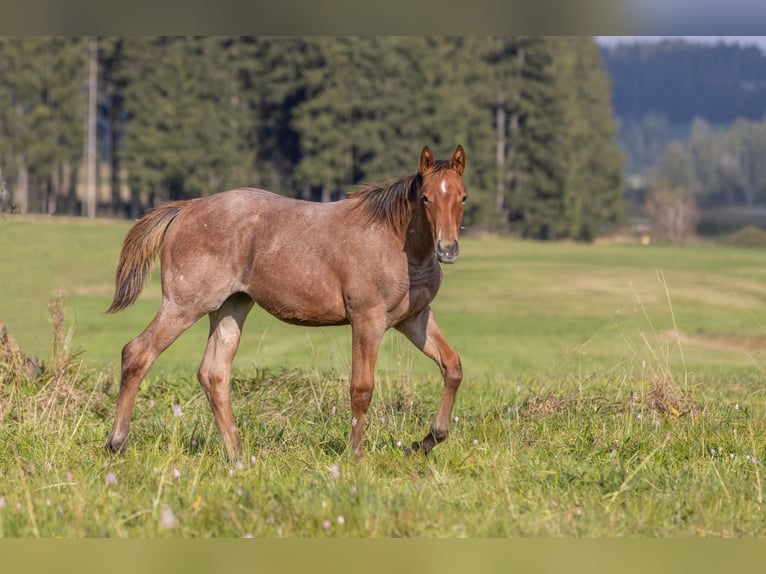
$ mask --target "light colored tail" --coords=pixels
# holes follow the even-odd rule
[[[165,234],[169,226],[188,201],[173,201],[164,204],[150,211],[136,222],[129,232],[124,241],[117,269],[115,283],[115,295],[107,313],[114,313],[123,309],[132,304],[138,297],[150,273],[154,262],[161,248]]]

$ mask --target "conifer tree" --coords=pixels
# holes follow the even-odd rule
[[[22,211],[28,210],[55,213],[61,207],[67,207],[74,212],[78,207],[73,200],[78,166],[83,150],[84,113],[85,99],[81,89],[85,76],[86,45],[83,39],[74,37],[2,37],[0,41],[0,91],[5,102],[2,128],[6,151],[3,164],[8,173],[16,176],[17,180],[14,190],[14,200]]]

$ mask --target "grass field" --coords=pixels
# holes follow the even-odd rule
[[[346,328],[306,329],[280,324],[259,310],[251,313],[236,362],[233,404],[248,455],[238,464],[227,461],[208,406],[195,379],[208,327],[201,320],[159,359],[140,389],[127,454],[116,458],[103,451],[116,399],[120,347],[145,327],[159,304],[158,272],[134,307],[114,316],[103,314],[111,299],[114,270],[128,223],[0,219],[0,318],[26,354],[40,356],[45,366],[39,378],[25,377],[19,357],[0,357],[0,537],[101,537],[528,536],[763,536],[766,530],[762,509],[762,457],[766,456],[766,395],[763,388],[766,333],[766,255],[759,251],[711,246],[687,247],[559,244],[466,237],[458,264],[445,269],[445,282],[433,308],[444,333],[461,354],[466,377],[458,395],[450,438],[427,457],[405,456],[399,444],[420,438],[432,420],[442,387],[436,369],[395,332],[387,335],[380,355],[377,383],[366,433],[367,457],[357,464],[348,453],[350,334]],[[62,292],[62,309],[55,306],[55,292]]]

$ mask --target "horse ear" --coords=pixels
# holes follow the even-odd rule
[[[429,146],[425,146],[422,151],[420,156],[419,165],[420,171],[422,175],[428,174],[433,168],[435,164],[435,160],[428,147]]]
[[[450,160],[451,168],[455,170],[461,177],[464,171],[466,162],[465,153],[462,145],[458,144],[452,155]]]

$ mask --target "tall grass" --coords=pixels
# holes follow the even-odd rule
[[[675,374],[661,353],[648,351],[649,360],[638,369],[620,368],[583,380],[579,376],[470,379],[459,395],[450,439],[428,456],[406,456],[400,444],[419,437],[430,424],[440,393],[439,383],[410,375],[407,367],[380,376],[367,427],[368,455],[358,463],[348,453],[347,372],[261,371],[234,380],[234,408],[241,427],[246,454],[241,462],[227,461],[208,407],[194,380],[182,377],[157,381],[138,397],[128,453],[116,458],[103,449],[117,392],[111,375],[91,367],[67,347],[68,335],[62,331],[61,298],[51,304],[53,344],[48,358],[31,377],[23,351],[4,357],[0,374],[0,535],[15,537],[307,537],[666,536],[763,536],[761,460],[766,450],[763,394],[756,377],[737,377],[738,399],[726,398],[715,377]],[[640,337],[647,346],[667,344],[648,328]]]

